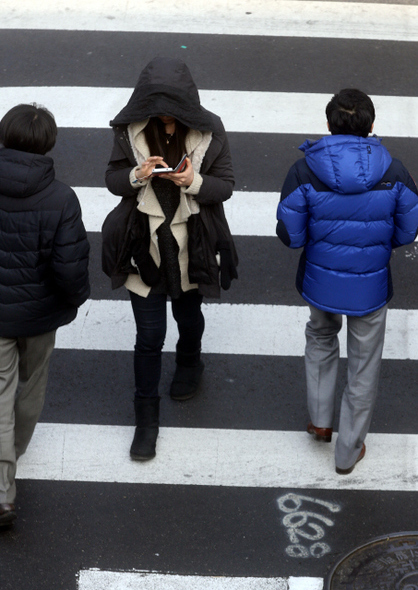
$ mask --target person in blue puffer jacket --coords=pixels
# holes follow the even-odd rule
[[[393,294],[389,261],[393,248],[413,242],[417,234],[418,222],[418,191],[413,179],[400,161],[392,158],[378,137],[369,136],[373,129],[375,110],[371,98],[357,89],[344,89],[334,96],[325,108],[330,134],[314,142],[307,140],[300,148],[306,155],[292,166],[285,180],[277,213],[277,236],[290,248],[304,248],[300,259],[296,282],[297,290],[309,304],[310,318],[306,326],[305,366],[306,370],[308,407],[311,420],[306,431],[319,441],[331,442],[334,417],[339,350],[338,334],[342,325],[342,315],[347,315],[347,351],[348,361],[347,384],[343,393],[335,455],[337,474],[349,474],[366,453],[364,441],[368,431],[377,394],[381,359],[384,341],[387,305]]]

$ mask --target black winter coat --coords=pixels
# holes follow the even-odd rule
[[[188,274],[190,283],[197,283],[201,294],[208,297],[220,297],[218,253],[221,259],[221,283],[223,288],[228,289],[232,278],[237,278],[238,257],[224,212],[223,202],[231,197],[234,183],[231,157],[227,138],[221,119],[201,106],[197,87],[186,64],[178,59],[159,57],[153,59],[142,71],[132,95],[127,104],[110,123],[115,133],[113,148],[106,174],[106,185],[111,192],[131,201],[135,207],[139,186],[135,188],[131,185],[129,176],[132,168],[138,165],[129,141],[128,126],[132,123],[145,122],[148,118],[160,115],[169,115],[180,121],[191,130],[211,133],[211,139],[199,167],[202,182],[198,194],[193,194],[193,199],[199,204],[200,212],[190,216],[187,223]],[[111,276],[113,287],[120,286],[129,272],[130,260],[129,242],[126,238],[132,228],[130,224],[136,217],[131,215],[128,223],[123,223],[113,235],[107,230],[103,235],[103,270]],[[144,247],[149,246],[149,232],[143,231],[144,223],[141,219],[138,224]],[[130,211],[130,206],[121,206],[123,210]],[[138,236],[138,227],[131,233]]]
[[[23,152],[1,147],[0,152],[0,337],[10,338],[34,336],[54,330],[72,321],[76,316],[78,306],[85,302],[90,293],[88,270],[89,245],[81,216],[80,204],[73,190],[55,179],[53,161],[50,157]]]
[[[203,296],[219,298],[220,294],[219,274],[220,270],[216,256],[219,252],[221,257],[226,255],[231,265],[230,271],[232,278],[237,277],[236,270],[238,263],[238,257],[224,212],[223,202],[231,196],[234,183],[230,153],[226,134],[221,121],[216,115],[206,112],[211,116],[213,129],[211,142],[202,162],[200,173],[203,178],[203,183],[198,194],[193,197],[199,204],[201,212],[197,215],[191,215],[188,222],[189,280],[199,284],[199,291]],[[112,193],[132,201],[135,207],[138,191],[130,184],[129,173],[137,164],[128,139],[127,124],[114,127],[115,136],[113,149],[106,173],[106,185]],[[121,286],[129,273],[123,274],[123,269],[116,267],[111,281],[114,288]],[[109,274],[108,269],[115,263],[115,259],[110,260],[110,250],[107,243],[103,245],[103,269]],[[124,259],[128,267],[131,255],[129,251],[114,253],[119,260]],[[126,225],[121,225],[119,234],[125,248],[128,243],[126,239]],[[145,231],[143,237],[149,245],[149,231]],[[220,244],[225,250],[220,252]],[[139,222],[140,226],[144,227],[143,223]],[[133,268],[129,272],[135,272]]]

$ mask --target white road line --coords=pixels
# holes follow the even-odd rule
[[[280,197],[280,192],[257,192],[235,191],[230,199],[224,203],[225,212],[232,234],[236,236],[276,237],[276,212]],[[73,187],[79,199],[82,209],[83,221],[88,232],[100,232],[105,217],[120,201],[120,197],[115,196],[103,187]]]
[[[339,476],[335,473],[334,454],[334,442],[326,445],[317,443],[305,432],[183,428],[160,428],[156,459],[144,464],[132,461],[128,455],[135,427],[69,424],[39,423],[27,452],[19,461],[18,478],[39,480],[216,486],[267,488],[418,491],[418,435],[386,434],[369,434],[366,441],[367,455],[350,476]]]
[[[119,572],[93,569],[79,571],[78,582],[78,590],[139,590],[178,590],[253,590],[257,587],[257,590],[322,590],[323,582],[321,578],[306,577],[274,578],[229,577],[223,576],[212,577],[208,576],[189,575],[185,576],[181,575],[129,571]]]
[[[199,90],[202,105],[220,116],[228,132],[279,133],[301,134],[305,137],[327,134],[325,108],[332,94],[306,93],[231,91]],[[59,127],[74,128],[109,128],[109,122],[127,102],[132,92],[132,88],[56,87],[0,87],[0,113],[4,113],[16,104],[36,102],[45,106],[53,113]],[[418,97],[386,96],[372,96],[376,109],[375,134],[384,137],[418,137]],[[271,162],[271,166],[278,166],[279,162]]]
[[[222,354],[289,356],[303,356],[305,343],[304,331],[306,322],[310,316],[308,306],[292,306],[253,304],[220,304],[210,303],[202,306],[207,328],[204,335],[202,344],[204,352]],[[70,324],[59,329],[57,333],[57,349],[71,349],[129,351],[133,349],[135,338],[135,328],[130,301],[89,300],[80,308],[77,318]],[[385,344],[383,355],[383,359],[409,359],[418,360],[418,310],[391,309],[388,314]],[[178,335],[176,325],[169,309],[167,334],[164,350],[174,352]],[[344,325],[340,337],[342,358],[346,356],[346,331]],[[277,289],[279,297],[279,276]]]
[[[268,192],[244,192],[236,191],[230,199],[224,203],[225,210],[231,231],[235,235],[258,236],[275,236],[276,218],[276,210],[280,197],[280,193]],[[99,232],[106,215],[120,202],[120,198],[109,193],[106,188],[98,187],[74,187],[81,204],[84,223],[88,232]]]
[[[255,4],[252,0],[213,0],[209,3],[197,3],[193,0],[170,1],[166,0],[127,0],[122,3],[116,0],[56,0],[52,3],[33,0],[2,0],[0,9],[1,27],[9,29],[95,30],[112,31],[192,33],[248,35],[340,38],[418,41],[418,7],[414,5],[312,1],[266,0]]]
[[[288,577],[288,590],[323,590],[323,581],[321,578],[307,577]]]

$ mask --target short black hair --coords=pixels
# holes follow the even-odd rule
[[[53,115],[46,108],[33,104],[21,104],[14,107],[7,112],[0,122],[0,140],[4,147],[17,150],[31,153],[44,155],[54,147],[57,135],[57,127]]]
[[[375,111],[373,103],[369,96],[363,92],[357,89],[343,89],[331,99],[326,108],[326,114],[329,125],[330,131],[333,135],[339,134],[366,137],[369,135],[373,123],[375,119]]]

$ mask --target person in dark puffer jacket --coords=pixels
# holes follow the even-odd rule
[[[76,318],[78,307],[86,301],[90,292],[88,269],[89,246],[77,197],[71,188],[55,179],[53,159],[44,155],[55,145],[57,129],[53,116],[46,109],[33,105],[21,104],[11,109],[0,122],[0,256],[0,526],[11,524],[16,517],[15,506],[16,487],[15,483],[16,463],[28,446],[43,406],[48,374],[49,359],[54,347],[56,330]]]
[[[418,223],[418,192],[414,181],[400,161],[393,159],[377,137],[371,137],[375,116],[374,104],[367,95],[357,89],[344,89],[334,96],[327,106],[326,113],[331,136],[326,136],[315,142],[306,141],[300,148],[306,157],[296,162],[290,170],[284,183],[277,213],[277,234],[284,244],[292,248],[303,247],[296,282],[297,289],[309,305],[311,315],[306,327],[305,366],[306,370],[308,407],[311,419],[307,431],[317,440],[330,443],[334,416],[339,349],[338,334],[342,325],[342,314],[347,316],[348,383],[343,393],[335,458],[337,474],[349,474],[365,454],[364,441],[368,431],[377,394],[381,359],[384,341],[387,305],[393,294],[389,262],[393,248],[411,243],[416,238]]]

